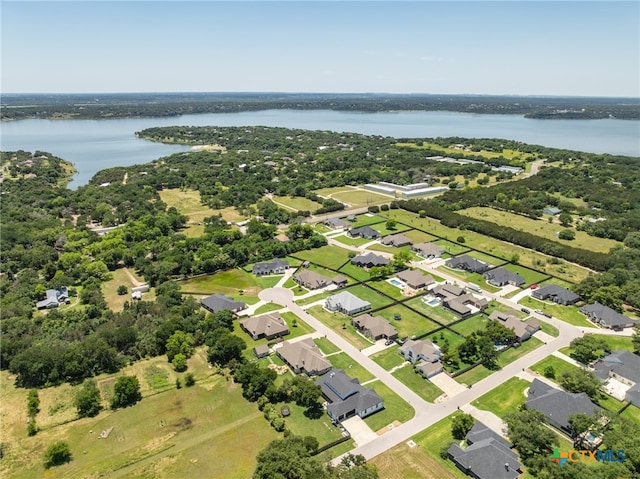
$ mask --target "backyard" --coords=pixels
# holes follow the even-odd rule
[[[477,399],[472,401],[472,405],[480,409],[489,411],[502,418],[508,414],[517,412],[520,406],[524,404],[526,398],[524,393],[530,384],[528,381],[515,377],[513,377]]]

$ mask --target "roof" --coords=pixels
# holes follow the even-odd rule
[[[333,278],[332,277],[332,282],[336,284],[341,284],[346,283],[348,282],[348,278],[344,276],[340,275],[338,275]]]
[[[397,234],[389,235],[382,238],[381,243],[385,245],[389,245],[400,246],[407,245],[412,243],[411,239],[400,233]]]
[[[490,268],[488,264],[480,261],[467,255],[463,255],[456,257],[452,258],[446,261],[446,265],[452,268],[460,268],[465,269],[469,271],[476,272],[483,272]]]
[[[258,357],[265,355],[268,355],[270,351],[268,345],[264,344],[265,345],[256,346],[253,350],[255,355]]]
[[[216,312],[224,310],[238,311],[247,307],[246,303],[242,302],[236,301],[232,298],[228,297],[223,294],[218,293],[201,299],[200,302],[203,307],[212,312]]]
[[[250,317],[240,322],[241,326],[247,331],[254,336],[259,336],[263,335],[267,336],[280,335],[285,335],[290,332],[287,325],[279,313],[275,312],[271,312],[263,315]]]
[[[385,266],[389,264],[389,260],[382,256],[370,252],[363,255],[359,255],[352,258],[351,260],[351,264],[362,265]]]
[[[426,243],[421,243],[413,245],[412,249],[416,251],[423,256],[439,256],[444,253],[445,250],[439,246],[433,243],[429,242],[424,242]]]
[[[491,271],[486,272],[483,276],[487,279],[493,280],[495,282],[500,284],[509,283],[513,283],[519,286],[525,284],[525,279],[520,275],[504,268],[498,268]]]
[[[271,272],[277,269],[283,268],[288,269],[289,265],[286,261],[276,258],[269,262],[256,263],[253,267],[252,270],[253,273],[260,273]]]
[[[543,208],[543,213],[553,215],[559,214],[561,211],[562,210],[556,207],[549,207],[544,209]]]
[[[304,285],[311,289],[319,288],[330,284],[331,279],[319,273],[305,269],[293,275],[294,280]]]
[[[640,384],[640,356],[625,350],[616,350],[597,361],[594,367],[594,372],[601,380],[606,380],[611,372],[637,384]]]
[[[452,284],[439,284],[435,286],[432,290],[433,293],[439,295],[446,297],[459,296],[463,295],[466,291],[464,289]]]
[[[571,429],[568,420],[570,415],[581,413],[591,416],[597,411],[602,409],[591,401],[586,393],[570,393],[560,389],[557,389],[535,378],[532,382],[529,388],[529,392],[526,402],[526,407],[537,410],[544,414],[549,420],[567,430]]]
[[[342,309],[348,311],[359,310],[363,308],[367,308],[371,306],[369,302],[362,300],[356,296],[347,291],[343,291],[326,299],[326,305],[331,309]]]
[[[373,337],[377,337],[384,336],[388,337],[397,335],[397,331],[383,316],[372,316],[367,313],[362,315],[358,316],[353,319],[354,323],[360,328],[368,330]]]
[[[324,396],[331,402],[327,407],[328,412],[334,417],[340,417],[352,411],[362,411],[380,404],[384,400],[372,389],[363,387],[356,378],[353,379],[346,375],[343,370],[337,369],[333,369],[315,381],[321,388]]]
[[[399,352],[404,353],[409,350],[412,350],[415,356],[421,355],[426,359],[432,359],[437,361],[441,357],[440,349],[436,346],[429,340],[409,340],[403,345],[399,348]]]
[[[544,299],[548,297],[557,297],[563,300],[563,302],[572,303],[577,301],[581,298],[578,295],[567,289],[555,284],[549,284],[541,287],[537,289],[532,292],[532,296],[537,297]]]
[[[420,287],[427,286],[431,284],[435,283],[435,281],[431,275],[425,275],[422,271],[418,270],[412,270],[408,269],[401,272],[396,275],[399,279],[403,281],[412,287]]]
[[[333,228],[347,227],[350,224],[339,218],[328,218],[328,219],[324,221],[324,224]]]
[[[363,226],[356,228],[352,229],[349,231],[349,235],[354,236],[363,236],[378,237],[379,233],[374,229],[369,226]]]
[[[618,312],[607,306],[603,305],[598,302],[592,304],[583,306],[580,311],[588,316],[596,319],[611,327],[618,327],[633,324],[635,321],[628,317]]]
[[[293,342],[285,341],[278,350],[278,354],[289,364],[296,369],[300,368],[308,372],[324,371],[331,367],[331,363],[324,357],[319,349],[311,339]]]

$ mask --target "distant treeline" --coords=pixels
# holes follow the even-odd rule
[[[463,95],[319,94],[253,93],[156,93],[132,94],[72,94],[50,95],[20,94],[2,95],[0,117],[3,121],[31,118],[73,118],[84,119],[150,117],[166,117],[204,113],[224,113],[278,109],[352,111],[364,112],[401,111],[446,111],[488,114],[517,114],[536,119],[602,119],[607,118],[640,120],[640,99],[607,98],[480,96]]]

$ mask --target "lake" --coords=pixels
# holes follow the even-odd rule
[[[268,110],[264,111],[216,114],[187,115],[179,117],[89,120],[48,120],[34,119],[0,123],[0,148],[4,151],[45,151],[72,162],[79,171],[68,187],[76,188],[87,183],[96,172],[106,168],[144,163],[178,152],[188,150],[187,146],[165,145],[136,138],[134,133],[149,127],[177,125],[186,126],[253,126],[258,125],[357,133],[405,138],[447,137],[454,136],[473,138],[501,138],[554,147],[588,152],[640,156],[640,121],[624,120],[536,120],[517,115],[499,115],[414,111],[366,113],[319,110]]]

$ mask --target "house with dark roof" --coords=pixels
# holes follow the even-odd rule
[[[631,319],[631,318],[618,312],[607,306],[603,305],[596,301],[595,303],[581,307],[580,312],[584,314],[593,322],[605,328],[616,330],[621,330],[639,324],[639,321]]]
[[[388,246],[400,247],[405,246],[413,244],[412,243],[411,239],[400,233],[396,234],[388,235],[381,239],[381,244]]]
[[[580,300],[580,297],[567,289],[555,284],[549,284],[532,291],[531,296],[540,300],[549,300],[565,306],[574,304]]]
[[[47,289],[45,293],[46,298],[36,303],[36,309],[46,309],[57,308],[61,304],[70,304],[70,299],[67,287],[64,286],[57,289]]]
[[[370,252],[363,255],[358,255],[352,258],[351,259],[351,263],[358,266],[370,268],[373,267],[385,266],[389,264],[389,260],[382,256]]]
[[[293,275],[293,280],[300,285],[308,289],[313,290],[328,286],[328,285],[332,284],[332,280],[329,278],[317,272],[306,269],[303,269]]]
[[[334,424],[355,415],[364,418],[384,408],[384,400],[372,389],[363,387],[357,378],[349,378],[342,369],[333,369],[316,380],[316,384],[321,387],[323,397],[328,401],[327,412]]]
[[[483,273],[483,278],[489,283],[493,285],[498,287],[502,287],[506,285],[511,285],[520,287],[525,284],[525,279],[520,275],[516,273],[510,271],[504,268],[499,268]]]
[[[339,275],[337,275],[331,280],[333,284],[334,284],[338,287],[343,287],[347,285],[348,284],[348,280],[345,276]]]
[[[351,316],[371,308],[371,304],[368,302],[361,299],[347,291],[342,292],[329,297],[325,300],[325,307],[330,311],[338,311]]]
[[[486,263],[482,262],[470,256],[466,255],[462,255],[450,259],[445,262],[445,265],[451,268],[456,269],[460,269],[474,273],[483,273],[491,267]]]
[[[237,301],[223,294],[217,293],[201,299],[200,298],[200,303],[204,308],[213,313],[224,310],[229,310],[235,313],[247,308],[247,304],[243,302]]]
[[[425,259],[433,259],[438,258],[446,251],[438,245],[430,242],[425,242],[416,244],[411,247],[412,251],[416,252],[420,256]]]
[[[624,397],[618,397],[618,399],[628,401],[640,408],[640,356],[628,351],[622,350],[616,350],[598,360],[594,365],[594,372],[597,377],[606,384],[612,379],[628,387],[624,393]]]
[[[425,275],[421,270],[415,270],[407,269],[397,274],[396,277],[408,285],[407,286],[416,291],[424,289],[433,284],[435,284],[435,281],[431,275]]]
[[[307,339],[293,342],[287,341],[283,342],[281,346],[276,349],[276,354],[297,374],[304,373],[309,376],[320,375],[330,370],[332,367],[331,363],[327,360],[312,339]]]
[[[570,393],[563,390],[555,388],[535,378],[530,385],[528,395],[525,404],[526,408],[536,410],[542,413],[545,417],[548,423],[554,427],[571,436],[573,432],[568,420],[571,415],[580,413],[591,416],[601,409],[591,401],[586,393]]]
[[[324,225],[329,227],[333,229],[346,229],[350,227],[350,224],[343,220],[339,218],[327,218],[323,223]]]
[[[241,328],[255,340],[263,338],[271,339],[287,335],[290,331],[285,321],[278,312],[272,312],[261,315],[250,317],[240,322]]]
[[[253,267],[252,271],[254,275],[259,276],[274,274],[282,274],[289,268],[289,264],[285,261],[278,258],[276,258],[270,262],[256,263]]]
[[[419,361],[424,361],[434,363],[440,361],[442,356],[439,348],[430,341],[428,340],[410,340],[399,347],[398,352],[401,355],[408,361],[415,363]]]
[[[517,479],[523,472],[519,457],[512,449],[513,445],[482,423],[476,421],[466,437],[466,448],[455,443],[450,446],[447,452],[449,457],[462,472],[476,479]]]
[[[253,348],[254,355],[259,359],[265,357],[269,356],[270,353],[269,346],[265,344],[263,345],[257,346]]]
[[[383,316],[372,316],[367,313],[355,317],[351,319],[352,324],[364,335],[375,340],[378,340],[382,338],[389,339],[395,339],[399,336],[396,328],[391,325]]]
[[[432,288],[431,292],[438,297],[442,298],[442,304],[457,314],[464,318],[476,312],[484,310],[488,305],[488,300],[484,297],[477,297],[463,289],[455,285],[444,283],[446,284],[439,284]]]
[[[358,237],[369,239],[376,239],[379,237],[379,233],[374,229],[369,226],[363,226],[349,230],[347,234],[353,238]]]
[[[517,341],[521,343],[528,339],[540,329],[540,324],[537,318],[532,317],[527,321],[520,320],[514,311],[504,312],[495,310],[490,314],[489,319],[499,321],[504,326],[512,330],[516,336]]]

